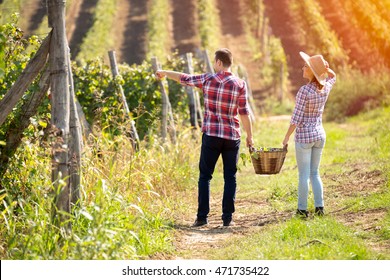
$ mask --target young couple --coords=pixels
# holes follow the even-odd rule
[[[251,121],[249,115],[248,96],[246,82],[232,74],[231,69],[233,58],[231,51],[223,47],[215,52],[214,65],[215,74],[207,73],[196,75],[191,75],[173,71],[159,70],[155,73],[159,79],[167,77],[188,86],[194,86],[202,89],[204,96],[204,113],[202,129],[203,134],[199,165],[198,196],[198,206],[197,217],[193,226],[197,227],[207,225],[209,211],[210,183],[218,158],[222,154],[224,177],[224,190],[222,204],[222,220],[224,226],[232,226],[232,216],[235,210],[236,180],[237,164],[239,156],[240,140],[240,121],[246,133],[246,146],[250,148],[254,145]],[[323,193],[323,186],[318,172],[321,155],[325,142],[325,132],[322,126],[322,114],[330,91],[336,80],[336,76],[321,55],[310,56],[300,51],[304,63],[303,75],[309,82],[299,89],[296,99],[296,105],[283,144],[287,144],[292,133],[296,130],[295,138],[296,156],[299,173],[298,200],[298,214],[307,216],[308,182],[311,179],[315,202],[315,212],[320,215],[324,214]]]

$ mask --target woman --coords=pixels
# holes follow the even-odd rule
[[[309,179],[310,179],[314,196],[315,208],[315,214],[320,216],[324,215],[323,184],[320,177],[319,168],[322,151],[325,145],[326,135],[322,123],[322,116],[327,99],[332,88],[336,81],[336,74],[330,69],[328,64],[321,55],[310,56],[303,52],[299,53],[305,63],[303,67],[303,77],[309,81],[306,85],[302,86],[299,90],[296,97],[296,103],[288,130],[283,141],[283,145],[287,145],[291,135],[296,129],[295,138],[296,157],[299,174],[298,197],[298,205],[297,214],[308,218],[307,204],[309,188]]]

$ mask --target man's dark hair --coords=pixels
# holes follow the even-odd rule
[[[233,56],[230,50],[226,48],[224,48],[217,50],[215,53],[215,61],[219,60],[222,61],[224,67],[227,68],[231,66],[233,61]]]

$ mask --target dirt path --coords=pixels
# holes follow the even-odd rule
[[[170,257],[168,258],[189,259],[203,259],[207,258],[207,250],[214,249],[223,248],[227,240],[234,237],[248,235],[266,225],[279,223],[288,219],[292,216],[292,213],[284,212],[275,212],[262,215],[254,213],[249,215],[247,214],[237,213],[234,217],[234,225],[227,227],[222,226],[222,221],[219,215],[212,214],[209,218],[209,225],[197,228],[191,227],[192,221],[186,221],[186,225],[177,225],[176,230],[176,237],[175,246],[179,254],[175,257]],[[236,208],[249,208],[256,204],[260,207],[265,206],[250,200],[240,199],[236,204]],[[220,209],[220,201],[211,203],[210,209]]]
[[[188,52],[195,52],[196,48],[200,46],[200,40],[199,33],[197,28],[198,24],[197,9],[196,10],[197,0],[180,0],[182,1],[171,0],[172,12],[173,38],[174,42],[173,44],[172,51],[177,49],[179,54],[184,54]]]
[[[27,36],[29,36],[38,28],[46,14],[46,1],[44,0],[30,0],[28,4],[22,6],[21,8],[21,12],[20,16],[22,20],[21,21],[21,22],[25,23],[21,26]]]
[[[84,38],[88,31],[93,25],[93,12],[98,0],[82,0],[79,9],[80,9],[79,13],[74,15],[74,18],[70,19],[77,27],[72,34],[70,41],[69,39],[69,44],[71,51],[71,55],[73,59],[76,57],[80,50],[80,46]]]
[[[120,1],[120,4],[118,18],[115,25],[119,27],[118,33],[121,32],[119,36],[121,42],[115,43],[117,50],[118,48],[119,57],[118,62],[125,62],[129,64],[141,64],[146,56],[146,45],[147,27],[147,23],[148,1],[142,0],[129,0],[125,1]],[[125,23],[120,21],[125,20]]]
[[[66,12],[66,30],[68,42],[72,40],[73,35],[76,29],[76,19],[81,11],[81,7],[82,1],[72,1]]]
[[[126,62],[130,59],[127,59],[127,54],[125,48],[127,44],[127,39],[125,35],[127,27],[127,23],[131,20],[130,5],[130,1],[126,0],[118,0],[117,5],[118,6],[115,17],[115,23],[113,27],[112,33],[114,38],[116,55],[117,60],[120,64],[122,62]]]

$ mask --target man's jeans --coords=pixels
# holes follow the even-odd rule
[[[240,140],[230,140],[209,136],[203,133],[202,140],[202,145],[199,166],[200,172],[198,184],[198,209],[197,218],[200,220],[206,220],[210,210],[209,200],[210,198],[210,183],[219,155],[222,154],[224,173],[224,189],[222,205],[222,218],[224,221],[228,221],[232,219],[232,214],[235,210],[234,204],[236,191],[236,179],[237,165],[239,154]]]
[[[323,184],[321,180],[319,172],[319,168],[322,152],[325,145],[325,140],[321,140],[313,143],[295,143],[296,153],[296,157],[298,168],[299,174],[298,197],[298,210],[307,210],[307,204],[309,188],[309,179],[310,179],[312,187],[314,197],[315,207],[324,207],[323,194]]]

